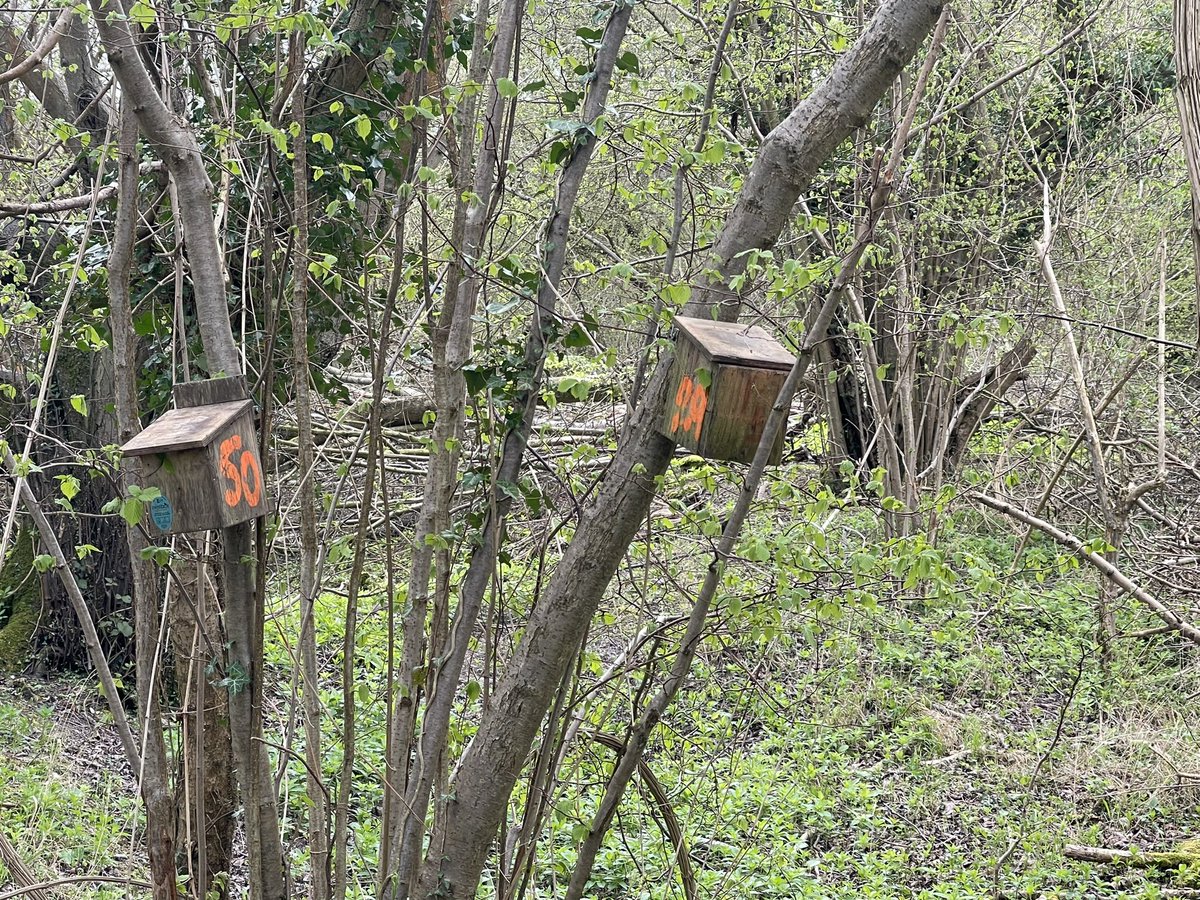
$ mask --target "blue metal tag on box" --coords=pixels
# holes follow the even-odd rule
[[[167,531],[171,526],[173,519],[173,510],[169,501],[166,497],[160,495],[152,500],[150,506],[151,517],[155,525],[162,531]]]

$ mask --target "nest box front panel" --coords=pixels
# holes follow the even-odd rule
[[[660,431],[678,444],[703,455],[710,416],[710,392],[715,382],[715,372],[711,360],[695,345],[682,341],[677,344],[668,395]]]
[[[209,446],[209,461],[219,476],[215,491],[217,504],[221,511],[225,528],[268,513],[267,493],[252,420],[247,416],[240,420],[219,440]]]
[[[144,486],[158,488],[161,496],[150,503],[150,522],[158,531],[171,534],[225,528],[264,514],[268,511],[265,482],[259,457],[250,400],[237,400],[175,408],[162,417],[125,445],[124,454],[141,458]]]
[[[761,328],[716,321],[676,317],[677,333],[673,368],[667,401],[660,429],[666,437],[708,459],[747,463],[752,461],[771,410],[793,361],[792,355]],[[769,462],[776,465],[782,457],[783,435],[774,444]]]

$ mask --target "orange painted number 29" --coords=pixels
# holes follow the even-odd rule
[[[234,434],[220,444],[220,468],[229,485],[224,493],[225,504],[230,507],[235,507],[244,500],[252,507],[257,506],[261,500],[262,490],[262,478],[260,468],[252,450],[242,448],[242,435]],[[236,465],[232,457],[239,449],[241,452]]]
[[[695,440],[699,440],[703,421],[707,406],[707,394],[703,385],[693,380],[692,376],[684,375],[681,380],[674,401],[675,410],[671,421],[671,431],[676,432],[681,430],[685,434],[691,433]]]

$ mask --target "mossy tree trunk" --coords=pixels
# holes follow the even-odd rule
[[[19,528],[0,572],[0,671],[10,672],[20,670],[29,662],[33,649],[32,638],[42,611],[42,598],[39,579],[33,566],[34,546],[32,534],[24,528]]]

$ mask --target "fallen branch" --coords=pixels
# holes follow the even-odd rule
[[[638,773],[642,783],[653,799],[662,818],[659,824],[666,833],[673,847],[686,900],[695,900],[698,896],[698,886],[693,869],[683,830],[675,813],[667,793],[645,760],[638,760]],[[625,744],[619,739],[611,735],[597,731],[589,731],[588,735],[596,742],[620,754],[624,752]]]
[[[1163,625],[1155,627],[1128,632],[1119,633],[1116,637],[1120,639],[1144,639],[1174,632],[1176,629],[1169,625]]]
[[[24,862],[17,850],[9,840],[3,829],[0,829],[0,858],[12,879],[20,888],[34,900],[51,900],[54,896],[47,888],[39,883],[37,878]]]
[[[0,900],[8,900],[65,885],[74,884],[110,884],[128,887],[135,887],[148,890],[152,889],[152,885],[144,881],[136,879],[111,876],[83,875],[65,877],[0,893]]]
[[[1148,607],[1166,624],[1196,644],[1200,646],[1200,629],[1179,617],[1176,613],[1134,582],[1101,555],[1089,550],[1083,541],[1074,535],[1064,531],[1044,520],[1025,512],[1006,501],[976,491],[970,495],[985,506],[1017,520],[1046,534],[1059,544],[1072,550],[1083,560],[1089,563],[1115,584]]]
[[[1161,867],[1169,868],[1200,863],[1200,853],[1195,851],[1181,850],[1146,852],[1071,845],[1065,845],[1064,854],[1067,858],[1083,861],[1143,868]]]

